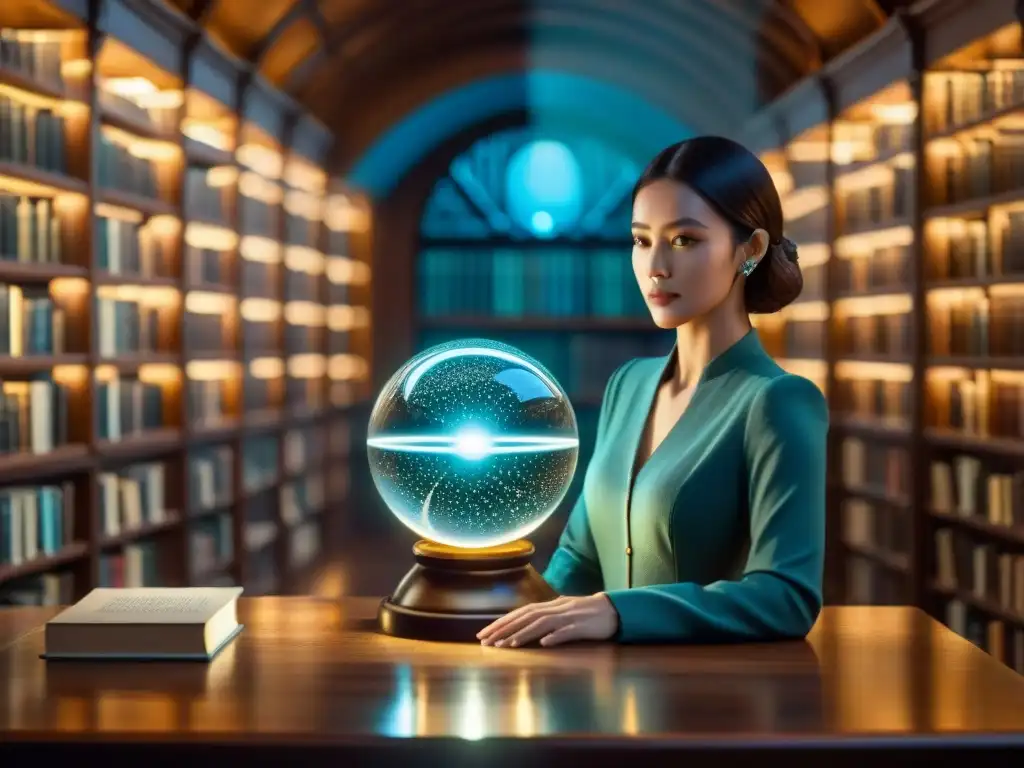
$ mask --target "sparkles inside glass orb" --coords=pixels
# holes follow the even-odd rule
[[[419,353],[398,370],[382,390],[371,414],[367,440],[370,469],[377,489],[392,512],[408,527],[425,539],[461,548],[480,548],[504,544],[525,537],[545,521],[565,497],[576,467],[579,443],[576,418],[567,394],[541,364],[514,347],[490,340],[468,339],[439,345]]]

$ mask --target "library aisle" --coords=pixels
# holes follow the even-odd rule
[[[364,195],[323,171],[332,138],[327,129],[213,43],[185,16],[149,3],[108,4],[100,20],[75,16],[76,4],[13,0],[0,7],[0,375],[0,589],[5,603],[68,603],[96,586],[242,584],[254,594],[284,590],[315,561],[329,524],[323,510],[342,503],[348,491],[349,406],[366,398],[366,361],[369,207]]]

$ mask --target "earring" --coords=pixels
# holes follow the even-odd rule
[[[749,259],[745,260],[738,271],[746,277],[750,275],[754,270],[758,264],[757,260]]]

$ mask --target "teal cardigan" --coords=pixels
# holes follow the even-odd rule
[[[667,357],[633,359],[618,369],[609,380],[601,407],[594,453],[586,471],[583,488],[543,577],[561,594],[580,595],[604,592],[618,611],[620,642],[731,642],[804,637],[821,610],[825,527],[827,404],[821,392],[810,380],[784,372],[765,351],[753,330],[709,363],[699,379],[688,408],[630,483],[633,464],[659,384],[675,356],[675,347]]]

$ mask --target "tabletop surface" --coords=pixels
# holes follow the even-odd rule
[[[240,600],[244,632],[212,662],[43,662],[43,623],[59,610],[39,608],[0,609],[0,739],[105,739],[131,734],[135,738],[213,739],[237,734],[256,739],[311,738],[328,742],[363,741],[389,737],[503,737],[769,739],[828,739],[890,735],[943,736],[1024,732],[1024,679],[917,609],[900,607],[827,607],[806,642],[720,646],[624,646],[593,644],[553,648],[501,649],[411,641],[382,636],[374,630],[375,599],[259,598]]]

